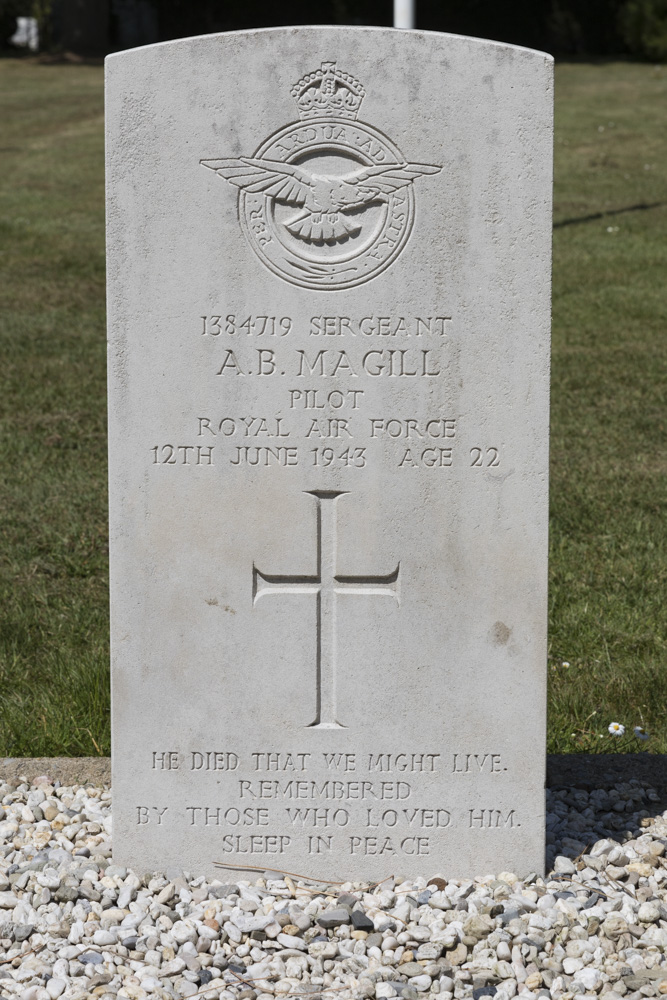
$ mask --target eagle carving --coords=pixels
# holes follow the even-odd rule
[[[311,244],[333,244],[344,241],[359,234],[362,226],[354,211],[375,202],[387,201],[392,193],[411,184],[420,175],[439,173],[441,168],[433,165],[407,162],[365,167],[350,173],[337,176],[309,172],[304,167],[273,160],[247,157],[202,160],[201,163],[247,193],[262,193],[279,203],[297,207],[300,211],[284,222],[286,229],[296,238]]]

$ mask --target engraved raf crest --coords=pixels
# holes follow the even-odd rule
[[[439,173],[441,166],[408,162],[397,147],[381,131],[356,119],[365,93],[357,79],[337,69],[335,62],[324,62],[319,70],[307,74],[291,88],[301,118],[268,138],[252,156],[199,161],[239,188],[239,218],[246,237],[262,262],[280,277],[300,286],[328,290],[342,289],[365,282],[387,268],[406,245],[414,220],[414,180],[422,175]]]

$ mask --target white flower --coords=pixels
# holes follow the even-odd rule
[[[612,735],[617,736],[623,736],[625,732],[625,726],[617,722],[611,722],[608,728],[608,732]]]
[[[563,661],[561,665],[564,668],[568,668],[570,667],[570,663],[567,661]]]
[[[649,739],[649,735],[642,726],[635,726],[633,731],[636,738],[640,740],[644,741]]]

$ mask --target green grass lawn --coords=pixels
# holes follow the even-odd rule
[[[2,367],[0,414],[0,753],[8,755],[83,755],[109,751],[108,614],[107,564],[103,149],[103,91],[101,67],[41,65],[32,61],[0,60],[0,143],[3,165],[0,175],[0,328]]]
[[[562,64],[556,72],[552,397],[549,746],[552,751],[608,749],[620,741],[606,736],[609,721],[644,726],[652,735],[645,747],[667,753],[667,452],[665,448],[667,421],[666,337],[667,314],[667,67],[619,63],[603,65]],[[639,749],[635,738],[622,741],[625,749]]]
[[[557,67],[551,505],[549,749],[553,752],[630,749],[667,752],[667,492],[665,331],[667,326],[667,68],[619,63],[603,65],[564,64]],[[0,755],[83,755],[109,752],[103,189],[103,101],[101,68],[0,60],[0,153],[0,329],[2,365],[0,416]],[[610,721],[643,726],[652,734],[646,743],[607,736]]]

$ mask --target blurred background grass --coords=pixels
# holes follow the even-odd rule
[[[667,69],[638,63],[561,63],[556,70],[549,691],[549,752],[636,750],[667,752],[667,578],[665,357],[667,245]],[[0,59],[1,171],[0,176],[0,349],[2,359],[0,413],[0,754],[15,756],[108,754],[109,724],[103,198],[103,102],[101,66],[43,64],[37,59]],[[626,737],[610,737],[606,727],[613,721],[626,725]],[[632,735],[634,726],[644,726],[651,738],[641,742]]]

